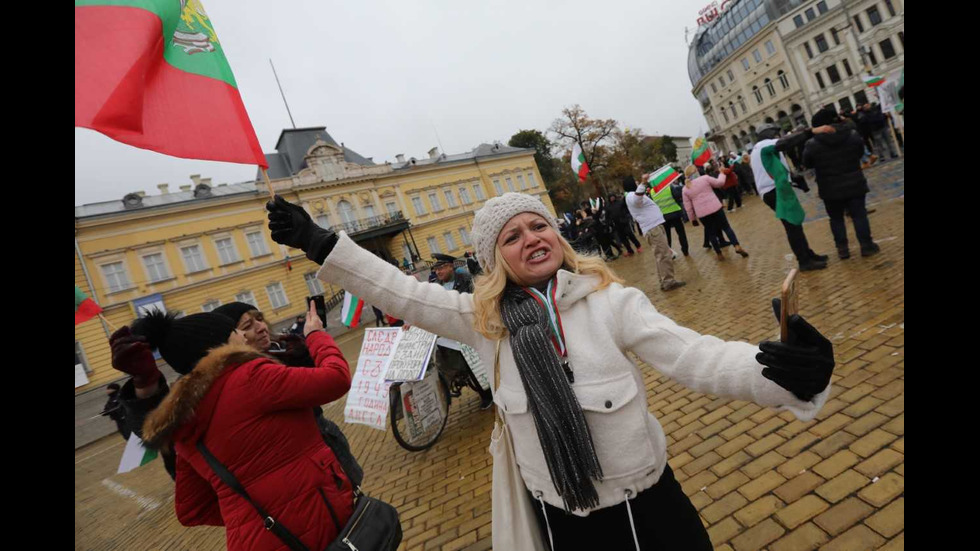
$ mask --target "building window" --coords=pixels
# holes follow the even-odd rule
[[[410,262],[415,259],[411,248],[407,243],[403,243],[402,248],[403,256],[403,260],[408,259]]]
[[[180,249],[187,273],[189,274],[199,272],[207,269],[201,249],[199,245],[190,245]]]
[[[126,276],[126,269],[122,262],[111,262],[113,263],[101,265],[102,274],[105,278],[106,284],[110,293],[125,289],[129,289],[129,277]]]
[[[709,84],[711,85],[710,86],[713,94],[716,93],[717,93],[717,88],[713,82]]]
[[[525,191],[527,190],[527,186],[525,181],[523,177],[523,175],[517,175],[516,177],[518,182],[518,186],[521,191]]]
[[[835,84],[841,81],[840,75],[836,65],[830,65],[827,69],[828,76],[831,84]]]
[[[863,23],[862,22],[859,15],[855,15],[853,19],[857,28],[859,33],[863,33],[864,31]]]
[[[742,64],[743,68],[745,71],[749,71],[750,67],[750,66],[749,62],[747,58],[743,58],[742,60]]]
[[[454,239],[451,232],[446,232],[442,235],[446,244],[448,251],[454,251],[458,248]]]
[[[486,197],[483,191],[481,184],[477,183],[478,184],[473,184],[473,188],[477,201],[485,201]]]
[[[538,187],[538,185],[535,177],[533,172],[529,172],[528,175],[528,181],[529,181],[532,188],[534,188]]]
[[[776,51],[774,44],[770,41],[766,41],[765,44],[765,48],[767,52],[768,55],[773,55],[777,52]]]
[[[266,290],[273,309],[279,309],[289,305],[281,283],[277,282],[266,286]]]
[[[825,38],[824,34],[820,34],[815,37],[815,41],[818,51],[822,53],[827,51],[829,49],[829,45]]]
[[[752,52],[753,58],[757,64],[762,62],[762,56],[758,50],[757,49]]]
[[[879,43],[882,53],[883,58],[886,60],[890,59],[896,56],[896,52],[890,39],[888,37]]]
[[[151,283],[168,279],[169,276],[167,272],[165,263],[162,252],[142,256],[143,261],[149,280]]]
[[[817,9],[820,14],[824,14],[828,12],[828,7],[825,1],[821,0],[821,1],[817,3]]]
[[[496,192],[498,196],[500,196],[504,194],[503,188],[499,179],[494,179],[493,182],[494,187]]]
[[[329,215],[324,213],[317,215],[316,219],[316,223],[321,227],[326,229],[330,227]]]
[[[884,0],[884,2],[891,18],[896,16],[896,11],[893,4],[892,0]]]
[[[868,47],[867,52],[869,60],[871,64],[872,65],[876,65],[878,64],[878,60],[873,47]]]
[[[324,291],[322,285],[320,281],[316,276],[316,272],[309,272],[304,275],[304,279],[308,289],[310,296],[318,295],[322,295]]]
[[[729,118],[726,111],[724,107],[722,107],[724,106],[720,107],[720,111],[724,120],[726,124],[729,123]]]
[[[264,237],[261,231],[254,232],[246,233],[246,238],[252,257],[256,257],[265,255],[269,253]]]
[[[439,247],[437,241],[435,237],[427,237],[427,243],[432,254],[440,253],[442,252]]]
[[[723,88],[725,85],[725,81],[723,76],[719,76],[718,80],[719,84],[719,86]]]
[[[805,13],[807,21],[808,22],[809,22],[815,19],[816,15],[813,9],[809,8],[805,10]]]
[[[467,247],[472,246],[472,242],[469,234],[466,228],[459,228],[459,231],[463,245]]]
[[[898,36],[900,40],[900,42],[904,50],[904,33],[903,31],[898,33]]]
[[[356,217],[355,210],[352,204],[345,200],[341,200],[337,205],[342,221],[345,225],[356,221]]]
[[[516,191],[513,184],[512,180],[509,176],[505,178],[507,188],[510,192],[514,192]]]
[[[364,219],[372,219],[376,217],[376,213],[373,205],[363,205],[364,215]]]
[[[872,27],[876,26],[882,22],[881,16],[877,6],[873,6],[866,10],[869,20],[870,24]]]
[[[730,82],[734,82],[734,75],[733,73],[729,68],[726,72],[727,75]]]
[[[389,215],[393,215],[397,213],[399,209],[398,210],[397,202],[393,201],[390,201],[385,203],[386,210]]]
[[[844,97],[839,100],[839,104],[842,112],[849,112],[853,110],[853,106],[849,97]]]
[[[816,72],[818,73],[815,73],[816,79],[820,88],[823,89],[826,87],[824,81],[820,72]]]
[[[758,104],[761,105],[763,102],[763,97],[761,92],[758,87],[759,86],[753,86],[752,91]]]
[[[864,105],[869,103],[867,95],[864,90],[859,90],[854,96],[856,102],[859,106]]]
[[[840,44],[840,40],[839,33],[836,28],[831,28],[830,30],[835,46]]]
[[[741,95],[737,97],[738,101],[742,111],[742,116],[747,115],[747,108],[744,100]]]
[[[785,90],[789,88],[789,84],[787,75],[784,71],[780,70],[777,74],[778,78],[783,89]]]
[[[846,75],[849,77],[853,76],[852,70],[848,60],[844,59],[842,62]]]
[[[448,189],[443,191],[446,198],[448,207],[451,208],[456,208],[458,205],[452,190]]]
[[[203,312],[207,313],[211,312],[220,306],[221,302],[218,300],[211,300],[204,303],[201,308]]]
[[[428,194],[429,202],[433,212],[439,212],[443,210],[438,198],[438,194],[436,192],[432,192]]]
[[[464,205],[468,205],[472,204],[471,197],[469,193],[469,190],[464,187],[461,187],[458,189],[461,200]]]
[[[809,42],[805,42],[803,45],[806,53],[808,57],[808,59],[812,59],[813,57],[813,52]]]
[[[218,253],[220,264],[225,265],[234,263],[239,260],[232,238],[228,237],[215,240],[215,244]]]
[[[411,200],[413,207],[417,215],[421,216],[427,214],[423,204],[421,198],[417,196],[413,196]]]
[[[241,292],[235,295],[235,301],[249,304],[258,309],[258,305],[253,293],[250,290]]]
[[[768,93],[771,98],[776,96],[775,95],[775,89],[771,79],[767,77],[764,81],[765,86]]]
[[[802,16],[800,15],[795,15],[793,19],[796,28],[800,28],[805,25]]]

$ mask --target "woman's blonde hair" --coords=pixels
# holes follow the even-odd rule
[[[685,174],[685,185],[689,185],[693,179],[699,176],[697,168],[695,165],[691,164],[686,167],[684,172]]]
[[[504,338],[508,333],[502,321],[500,307],[501,299],[508,281],[516,282],[517,279],[500,252],[499,247],[494,246],[495,267],[493,271],[477,277],[474,282],[474,304],[476,319],[474,324],[476,331],[488,339],[497,340]],[[600,257],[579,255],[562,236],[558,235],[559,243],[565,259],[562,268],[577,274],[598,276],[600,280],[596,290],[603,289],[613,283],[621,283],[625,282],[611,270]]]

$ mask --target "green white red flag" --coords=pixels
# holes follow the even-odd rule
[[[93,129],[119,142],[177,157],[233,162],[268,167],[221,44],[199,0],[75,0],[75,126]]]
[[[82,323],[98,315],[103,311],[100,306],[89,297],[79,288],[75,285],[74,289],[75,311],[75,325]]]
[[[886,79],[887,78],[880,76],[869,75],[864,77],[864,81],[867,86],[872,88],[877,87],[885,83]]]
[[[352,329],[356,327],[359,323],[364,305],[364,301],[358,297],[350,293],[345,291],[341,316],[341,320],[344,325]]]
[[[695,166],[702,166],[710,160],[712,156],[712,152],[708,145],[708,143],[702,136],[696,139],[691,157],[692,161]]]
[[[680,174],[669,165],[665,165],[665,166],[652,173],[649,178],[648,185],[651,190],[651,195],[658,193],[673,182]]]
[[[131,471],[140,466],[147,464],[158,456],[158,451],[144,447],[143,441],[133,432],[128,440],[122,456],[117,470],[117,474],[125,473]]]
[[[582,148],[577,142],[573,148],[571,155],[571,166],[573,171],[578,177],[580,182],[584,182],[589,174],[590,169],[587,163]]]

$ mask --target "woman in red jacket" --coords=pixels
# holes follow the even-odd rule
[[[311,307],[304,331],[308,348],[317,365],[312,369],[291,369],[248,346],[230,318],[217,314],[197,314],[179,319],[158,312],[136,322],[132,332],[145,337],[173,367],[192,365],[190,372],[175,383],[168,396],[147,419],[142,430],[146,444],[157,447],[172,443],[177,453],[175,503],[177,518],[184,526],[224,525],[228,550],[270,550],[287,548],[275,535],[264,528],[263,520],[252,505],[219,480],[196,447],[199,440],[239,481],[253,500],[311,549],[323,549],[334,539],[353,513],[353,490],[337,459],[321,437],[310,408],[339,399],[349,390],[351,378],[348,365],[331,336],[322,330],[322,322]]]

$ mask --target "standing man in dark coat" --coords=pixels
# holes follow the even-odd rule
[[[632,226],[633,220],[626,204],[622,197],[614,193],[608,194],[608,202],[606,208],[607,218],[611,225],[620,242],[626,249],[626,256],[632,256],[634,253],[631,243],[635,246],[638,252],[642,252],[642,248],[640,244],[632,230]]]
[[[856,234],[861,247],[861,256],[870,256],[879,252],[880,248],[872,239],[865,201],[869,188],[861,166],[863,151],[862,139],[855,131],[847,127],[835,127],[836,132],[817,135],[807,143],[804,152],[804,164],[815,170],[819,196],[823,200],[830,219],[830,224],[840,259],[850,258],[847,233],[844,217],[845,211],[851,216]],[[826,108],[817,112],[812,119],[813,127],[835,124],[839,121],[835,112]]]

